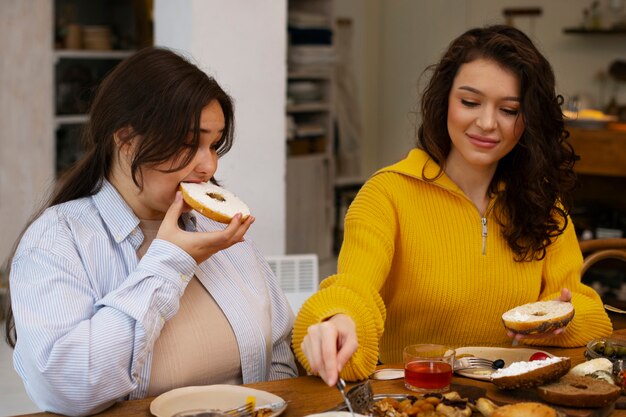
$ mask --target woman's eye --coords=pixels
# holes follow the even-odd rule
[[[502,111],[508,115],[517,116],[519,114],[519,110],[515,109],[511,109],[503,108]]]
[[[479,103],[463,99],[461,99],[461,102],[464,106],[472,108],[478,106],[479,104]]]
[[[211,147],[212,150],[218,150],[221,146],[223,141],[220,139],[212,144]]]

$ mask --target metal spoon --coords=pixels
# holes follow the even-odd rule
[[[340,392],[348,409],[351,414],[352,417],[355,417],[353,409],[350,402],[345,393],[345,389],[346,385],[345,381],[341,378],[339,378],[337,383],[336,386]]]

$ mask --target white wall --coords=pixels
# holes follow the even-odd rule
[[[248,233],[265,255],[285,254],[285,126],[286,44],[286,0],[155,0],[155,44],[181,49],[191,55],[199,66],[216,79],[235,101],[235,142],[231,151],[220,160],[216,178],[227,188],[239,195],[250,207],[256,221]]]
[[[52,2],[40,0],[1,0],[0,25],[2,32],[0,39],[0,236],[0,268],[4,262],[27,221],[49,193],[49,188],[54,180],[54,153],[53,116],[49,91],[53,90],[52,53]]]

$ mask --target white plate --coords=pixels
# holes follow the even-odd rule
[[[268,404],[285,401],[280,397],[268,392],[241,386],[233,385],[209,385],[207,386],[198,386],[179,388],[163,393],[153,400],[150,405],[150,412],[157,417],[170,417],[177,413],[189,410],[212,409],[225,410],[237,407],[245,404],[247,397],[252,396],[256,397],[256,406],[259,407]],[[287,405],[286,405],[269,416],[274,417],[279,415],[286,409]]]
[[[501,359],[505,362],[505,368],[514,362],[523,361],[528,361],[533,354],[539,352],[544,353],[550,357],[555,356],[547,352],[541,350],[525,348],[508,348],[486,347],[461,347],[456,349],[456,355],[457,357],[463,354],[494,360]],[[480,369],[466,369],[457,371],[457,374],[475,379],[484,380],[490,380],[491,375],[494,370]]]

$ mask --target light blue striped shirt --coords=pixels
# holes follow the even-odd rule
[[[248,383],[296,376],[296,369],[290,345],[293,314],[269,266],[251,242],[247,240],[217,253],[199,265],[182,249],[164,240],[155,239],[139,263],[136,252],[143,239],[138,219],[113,186],[107,181],[95,196],[72,201],[47,209],[28,229],[20,243],[11,267],[10,284],[18,340],[14,353],[14,363],[32,400],[43,410],[70,415],[84,415],[99,412],[120,400],[146,397],[150,377],[152,348],[165,322],[177,313],[180,298],[194,273],[223,311],[233,329],[240,352],[243,382]],[[208,231],[222,229],[223,225],[190,213],[183,216],[186,231]]]

